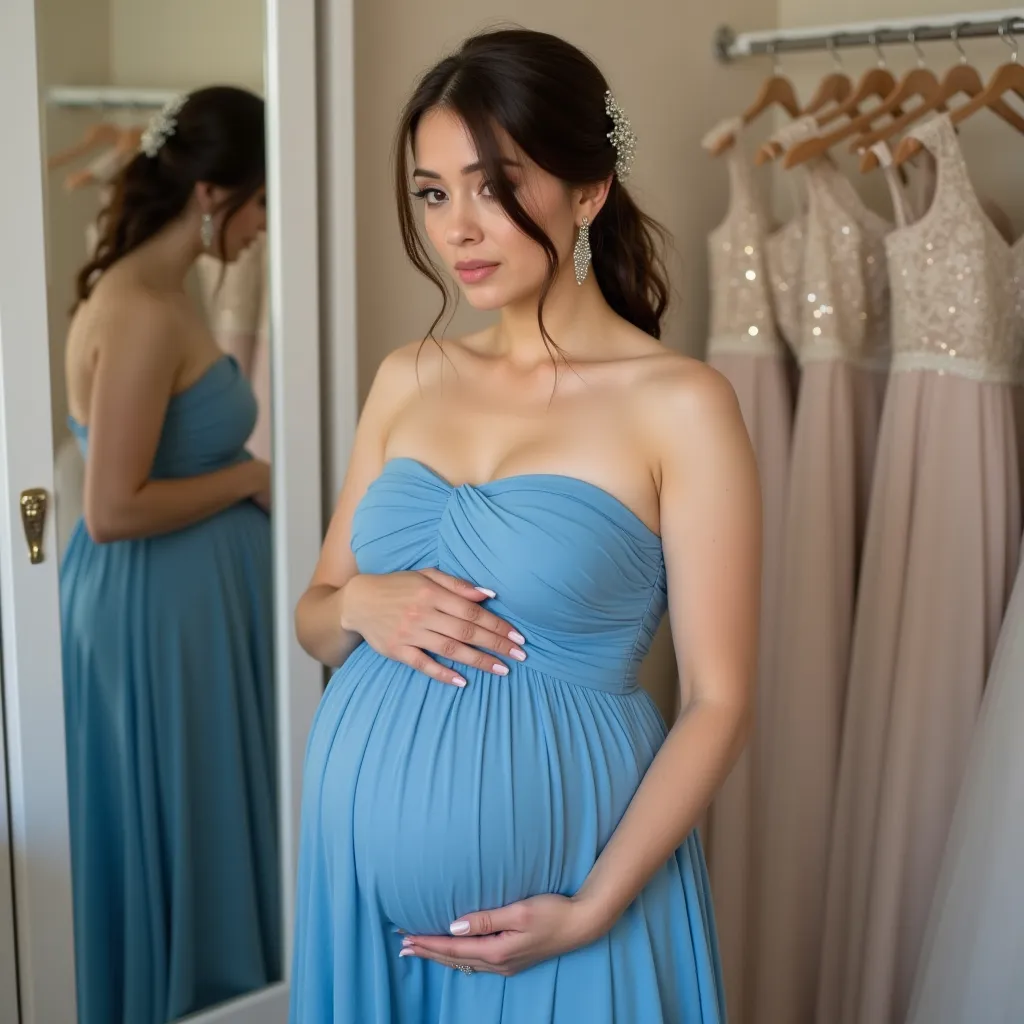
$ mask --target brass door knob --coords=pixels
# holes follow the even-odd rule
[[[43,488],[32,488],[22,492],[20,498],[20,508],[23,527],[28,545],[31,564],[38,564],[44,561],[43,541],[45,522],[48,505],[48,494]]]

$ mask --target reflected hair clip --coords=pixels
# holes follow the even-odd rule
[[[152,116],[140,140],[140,150],[151,159],[155,158],[165,144],[168,138],[176,132],[178,116],[187,101],[188,96],[184,94],[173,98],[164,105],[162,109]]]

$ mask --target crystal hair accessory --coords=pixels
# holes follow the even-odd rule
[[[637,142],[637,137],[633,131],[629,118],[617,103],[610,90],[605,92],[605,106],[606,112],[613,122],[614,128],[607,136],[615,149],[617,156],[615,170],[620,181],[625,182],[630,175]]]
[[[170,136],[176,133],[177,125],[177,117],[188,99],[187,95],[181,95],[173,98],[166,103],[161,110],[152,116],[140,140],[140,149],[149,158],[155,158]]]

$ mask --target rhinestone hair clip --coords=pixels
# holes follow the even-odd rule
[[[176,133],[178,115],[184,106],[188,98],[185,94],[170,99],[159,112],[153,115],[141,137],[140,148],[150,159],[155,158],[170,136]]]
[[[637,141],[637,137],[633,131],[628,117],[617,103],[610,90],[605,92],[605,106],[606,112],[613,122],[614,128],[607,136],[616,150],[617,157],[615,168],[618,177],[623,183],[627,180],[631,172]]]

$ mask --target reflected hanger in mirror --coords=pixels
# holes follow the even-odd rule
[[[773,73],[763,82],[757,97],[742,115],[743,124],[747,126],[773,107],[779,106],[793,117],[799,116],[800,109],[794,87],[790,79],[780,73],[780,64],[777,57],[774,42],[769,42],[767,52],[773,62]],[[735,136],[726,134],[709,149],[712,156],[718,156],[727,151],[735,142]]]
[[[115,124],[106,121],[90,126],[81,140],[73,146],[59,152],[48,158],[46,167],[51,170],[58,168],[83,156],[100,145],[115,145],[120,137],[121,128]]]
[[[875,94],[882,101],[862,113],[858,102],[855,109],[845,111],[852,119],[829,133],[800,142],[787,153],[784,166],[788,169],[824,155],[836,144],[870,129],[876,119],[883,116],[898,117],[902,115],[902,104],[916,95],[933,95],[939,91],[939,84],[933,72],[925,67],[923,55],[917,45],[915,32],[908,33],[908,41],[914,45],[918,55],[918,67],[907,73],[897,83],[884,63],[884,58],[876,37],[872,40],[879,57],[879,66],[869,71],[863,78],[856,92],[838,110],[849,107],[855,98],[866,99]],[[884,93],[880,90],[891,83],[891,87]]]
[[[960,95],[975,98],[984,90],[984,84],[976,67],[970,63],[959,39],[959,33],[963,26],[963,22],[951,29],[951,41],[958,51],[960,58],[959,63],[950,68],[941,81],[939,95],[908,112],[876,132],[856,140],[855,145],[864,151],[860,166],[861,171],[866,173],[880,166],[879,157],[869,148],[879,141],[886,141],[899,134],[927,114],[947,109],[951,99]],[[1024,118],[1002,99],[996,99],[989,109],[1020,131],[1024,133]]]
[[[1003,96],[1012,92],[1024,100],[1024,67],[1019,62],[1019,49],[1015,38],[1012,33],[1013,19],[1009,19],[1000,26],[999,37],[1013,50],[1010,62],[998,68],[985,88],[970,101],[949,114],[951,123],[957,127],[980,110],[987,109],[999,112],[999,105],[1006,106]],[[900,145],[894,158],[894,165],[900,166],[920,153],[924,147],[917,138],[907,137]],[[1008,122],[1022,131],[1015,118]],[[1006,107],[1013,113],[1012,108]]]
[[[814,94],[801,113],[806,116],[819,114],[829,106],[842,104],[853,91],[853,84],[843,67],[836,44],[837,37],[829,37],[827,45],[836,70],[825,76],[819,84]]]
[[[65,180],[65,188],[69,191],[75,191],[93,185],[108,185],[139,149],[143,130],[137,126],[119,127],[119,136],[112,147],[107,150],[85,167],[70,174]]]

